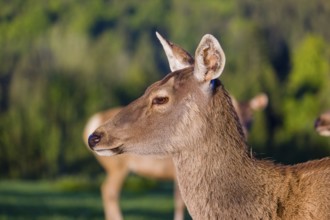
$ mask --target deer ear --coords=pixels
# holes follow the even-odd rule
[[[156,35],[162,45],[167,57],[169,64],[170,68],[172,72],[194,65],[194,59],[190,54],[180,47],[167,40],[161,36],[157,31]]]
[[[268,96],[266,94],[262,93],[254,97],[249,101],[249,105],[251,109],[256,110],[263,109],[267,107],[268,103]]]
[[[195,55],[195,61],[194,74],[196,78],[200,81],[204,81],[206,82],[219,77],[224,69],[225,63],[225,55],[219,43],[215,37],[209,34],[204,35],[196,50]]]

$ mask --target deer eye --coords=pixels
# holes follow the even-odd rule
[[[152,100],[152,104],[155,105],[161,105],[166,104],[169,100],[169,98],[167,97],[156,97]]]

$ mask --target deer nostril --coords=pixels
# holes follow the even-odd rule
[[[89,136],[88,141],[89,147],[92,149],[100,142],[103,135],[103,133],[99,133],[95,132]]]

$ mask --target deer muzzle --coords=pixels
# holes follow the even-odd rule
[[[123,145],[118,138],[113,137],[109,135],[107,136],[105,132],[97,130],[89,136],[88,141],[89,148],[96,153],[101,156],[110,156],[120,154],[124,152]]]

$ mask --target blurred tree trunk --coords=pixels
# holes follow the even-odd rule
[[[12,56],[7,57],[6,62],[3,62],[6,64],[3,69],[0,69],[0,113],[6,112],[8,110],[10,101],[10,91],[11,81],[12,81],[16,66],[18,59],[18,55],[14,55]]]

